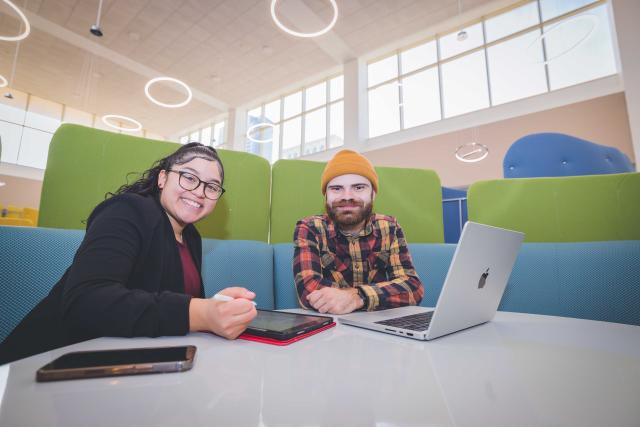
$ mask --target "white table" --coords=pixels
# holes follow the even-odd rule
[[[261,426],[640,426],[640,327],[566,318],[499,312],[492,322],[426,343],[342,325],[283,348],[249,341],[229,341],[201,332],[184,337],[123,339],[101,338],[11,363],[0,414],[0,426]],[[98,349],[192,344],[198,347],[195,365],[191,372],[42,383],[36,383],[34,377],[36,369],[69,350]]]

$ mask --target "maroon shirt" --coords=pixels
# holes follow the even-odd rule
[[[175,241],[177,242],[181,260],[183,272],[184,288],[185,293],[197,298],[201,297],[200,290],[200,276],[188,248],[185,244]]]

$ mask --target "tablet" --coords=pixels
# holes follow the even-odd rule
[[[155,373],[178,372],[188,370],[192,367],[197,347],[191,345],[186,346],[143,348],[72,352],[65,354],[39,369],[35,375],[38,382],[126,375]]]
[[[333,317],[316,315],[266,310],[257,310],[258,314],[250,324],[245,332],[255,336],[270,338],[283,341],[292,339],[298,335],[304,334],[323,327],[333,322]]]
[[[242,333],[238,338],[239,339],[269,344],[279,346],[286,346],[293,343],[314,335],[331,328],[336,326],[335,321],[329,324],[318,329],[316,329],[306,333],[297,335],[291,339],[281,340],[265,337],[255,336],[250,334],[246,332]]]

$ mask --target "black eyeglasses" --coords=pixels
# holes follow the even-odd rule
[[[169,170],[166,172],[173,172],[179,174],[179,180],[178,182],[181,188],[190,191],[196,190],[202,183],[204,186],[204,196],[211,200],[216,200],[224,194],[225,190],[224,188],[216,183],[203,181],[193,174],[185,171]]]

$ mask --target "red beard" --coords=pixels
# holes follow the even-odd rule
[[[361,201],[351,200],[341,200],[334,202],[332,206],[327,203],[325,204],[325,208],[328,215],[338,226],[349,227],[360,223],[366,220],[372,213],[372,203],[365,203]],[[351,208],[347,210],[337,208],[343,208],[347,207]]]

